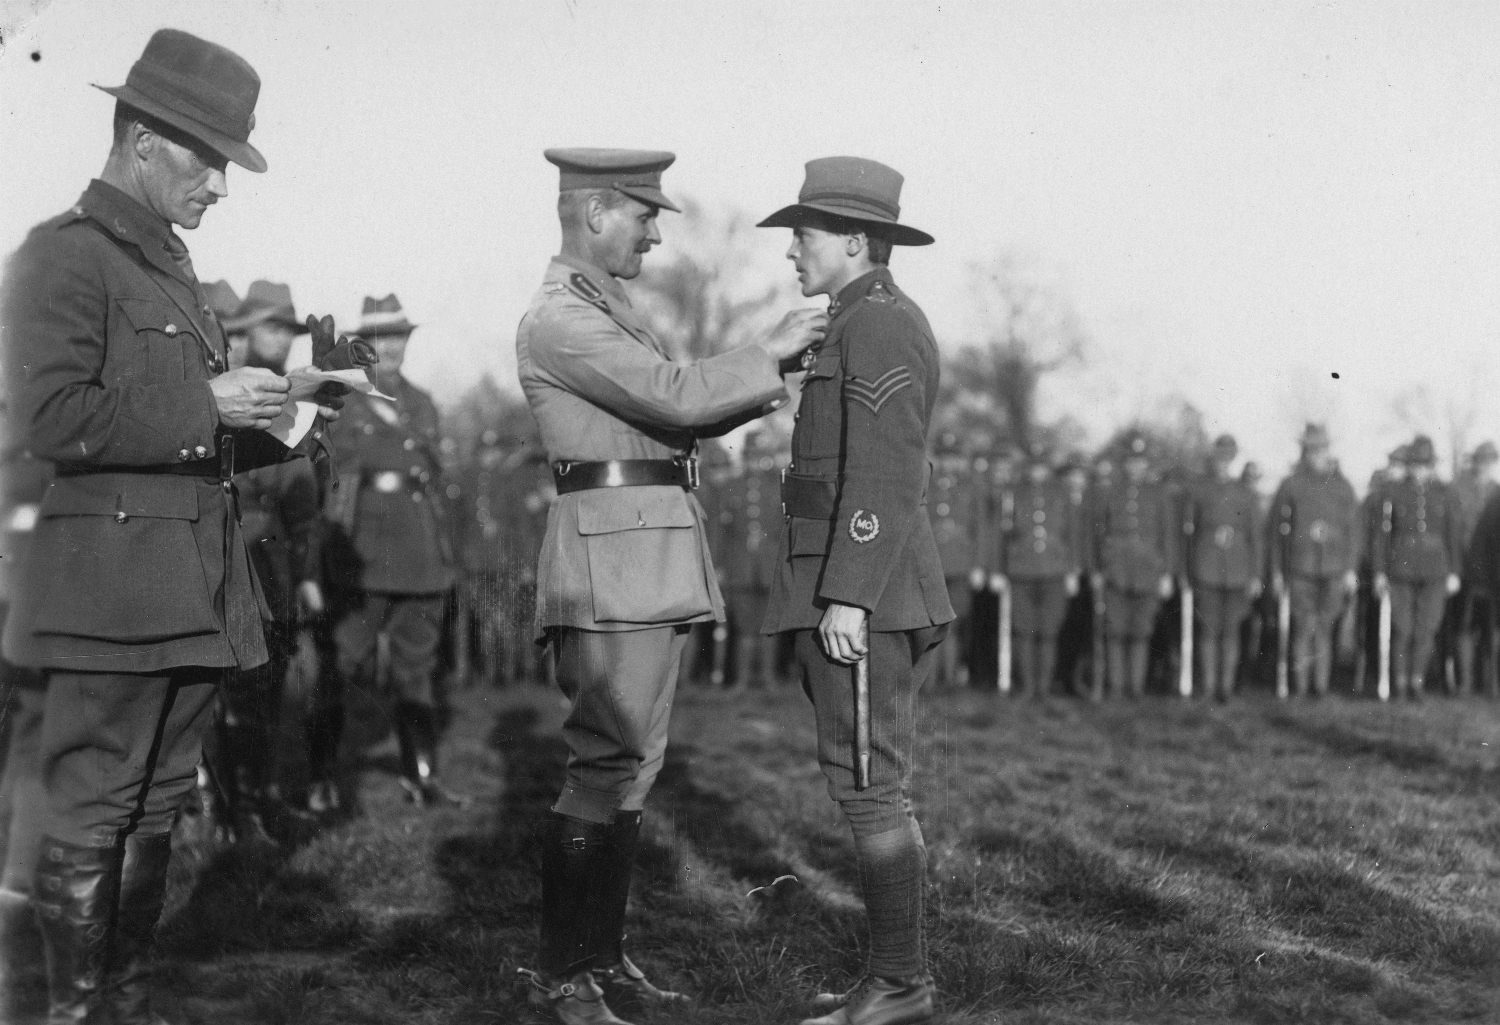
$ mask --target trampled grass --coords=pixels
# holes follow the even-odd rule
[[[1477,700],[1391,707],[1357,700],[1287,705],[1253,696],[1224,707],[1162,699],[1098,707],[1072,701],[1020,703],[971,692],[924,699],[916,757],[918,798],[929,850],[929,954],[949,1023],[1220,1022],[1500,1022],[1500,707]],[[459,694],[446,745],[448,776],[483,796],[468,812],[418,812],[403,804],[382,747],[349,777],[358,812],[287,856],[198,846],[184,859],[163,935],[165,1006],[190,1022],[507,1023],[528,1021],[517,967],[530,966],[539,901],[533,836],[561,780],[560,706],[554,693],[518,690]],[[818,987],[845,985],[860,972],[865,941],[848,835],[815,764],[810,709],[797,689],[735,696],[684,690],[674,716],[674,746],[649,807],[630,923],[632,956],[660,980],[698,996],[692,1010],[632,1016],[641,1023],[795,1023]],[[783,874],[798,877],[752,895]]]

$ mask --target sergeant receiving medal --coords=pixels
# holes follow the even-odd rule
[[[812,1006],[830,1012],[803,1025],[898,1025],[932,1018],[934,987],[922,960],[922,909],[926,859],[922,833],[909,805],[915,696],[935,665],[937,648],[954,616],[931,523],[922,506],[930,474],[925,445],[940,376],[937,347],[923,312],[897,287],[887,265],[893,245],[930,245],[931,236],[898,222],[901,175],[883,164],[851,156],[811,160],[798,202],[771,215],[759,225],[794,229],[788,256],[797,268],[803,295],[831,295],[829,338],[809,356],[782,499],[788,518],[764,631],[793,631],[795,652],[816,714],[820,766],[853,831],[872,944],[867,976],[847,994],[820,994]],[[849,667],[868,659],[867,708],[858,709]],[[867,761],[856,756],[856,726],[868,729]]]
[[[542,913],[539,971],[532,973],[531,1003],[567,1023],[618,1023],[604,999],[655,1002],[683,1000],[651,985],[622,951],[624,920],[643,805],[663,761],[677,674],[692,623],[724,619],[724,606],[710,556],[703,510],[691,493],[696,484],[695,439],[716,436],[787,403],[781,367],[822,336],[827,315],[811,309],[790,313],[767,339],[693,363],[674,362],[637,313],[620,282],[639,275],[643,255],[660,242],[656,219],[660,209],[678,210],[661,191],[661,174],[675,159],[673,153],[563,148],[544,155],[560,169],[562,244],[517,331],[518,373],[553,468],[557,489],[538,563],[537,626],[555,650],[558,683],[573,705],[562,732],[569,748],[566,781],[542,837]]]

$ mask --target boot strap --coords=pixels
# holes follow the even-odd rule
[[[578,987],[571,982],[565,981],[551,988],[542,981],[543,977],[539,972],[525,968],[518,968],[518,973],[526,977],[533,989],[542,994],[550,1001],[554,1002],[571,997],[575,997],[582,1002],[593,1002],[599,998],[589,998],[578,994]]]

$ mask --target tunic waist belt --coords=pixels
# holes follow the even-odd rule
[[[837,480],[832,480],[806,477],[784,472],[781,485],[783,515],[801,518],[831,520],[836,516],[839,490]],[[924,508],[927,503],[924,480],[924,491],[919,504]]]
[[[642,459],[581,462],[560,462],[553,465],[553,474],[557,492],[561,495],[583,490],[631,486],[677,486],[687,490],[694,490],[698,484],[697,461],[691,457],[678,460],[646,460]]]

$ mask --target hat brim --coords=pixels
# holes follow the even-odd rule
[[[626,185],[617,184],[613,186],[617,191],[646,204],[680,213],[680,208],[670,201],[660,189],[648,186]]]
[[[152,99],[131,86],[107,87],[96,85],[94,87],[143,112],[181,130],[227,159],[252,172],[261,173],[267,171],[267,164],[261,153],[248,143],[235,140],[199,122]]]
[[[253,312],[237,318],[232,317],[221,320],[221,327],[227,333],[243,332],[254,326],[269,322],[281,323],[291,329],[294,335],[308,334],[309,329],[305,322],[297,322],[293,316],[274,309],[266,309]]]
[[[405,321],[400,321],[387,324],[374,325],[357,329],[353,332],[353,336],[363,338],[386,337],[396,335],[407,335],[412,333],[418,325]]]
[[[830,216],[867,225],[873,229],[870,233],[885,239],[896,245],[921,246],[933,244],[935,240],[931,235],[907,225],[872,217],[864,211],[836,204],[814,203],[798,203],[784,207],[758,223],[757,227],[777,227],[794,228],[804,226]]]

